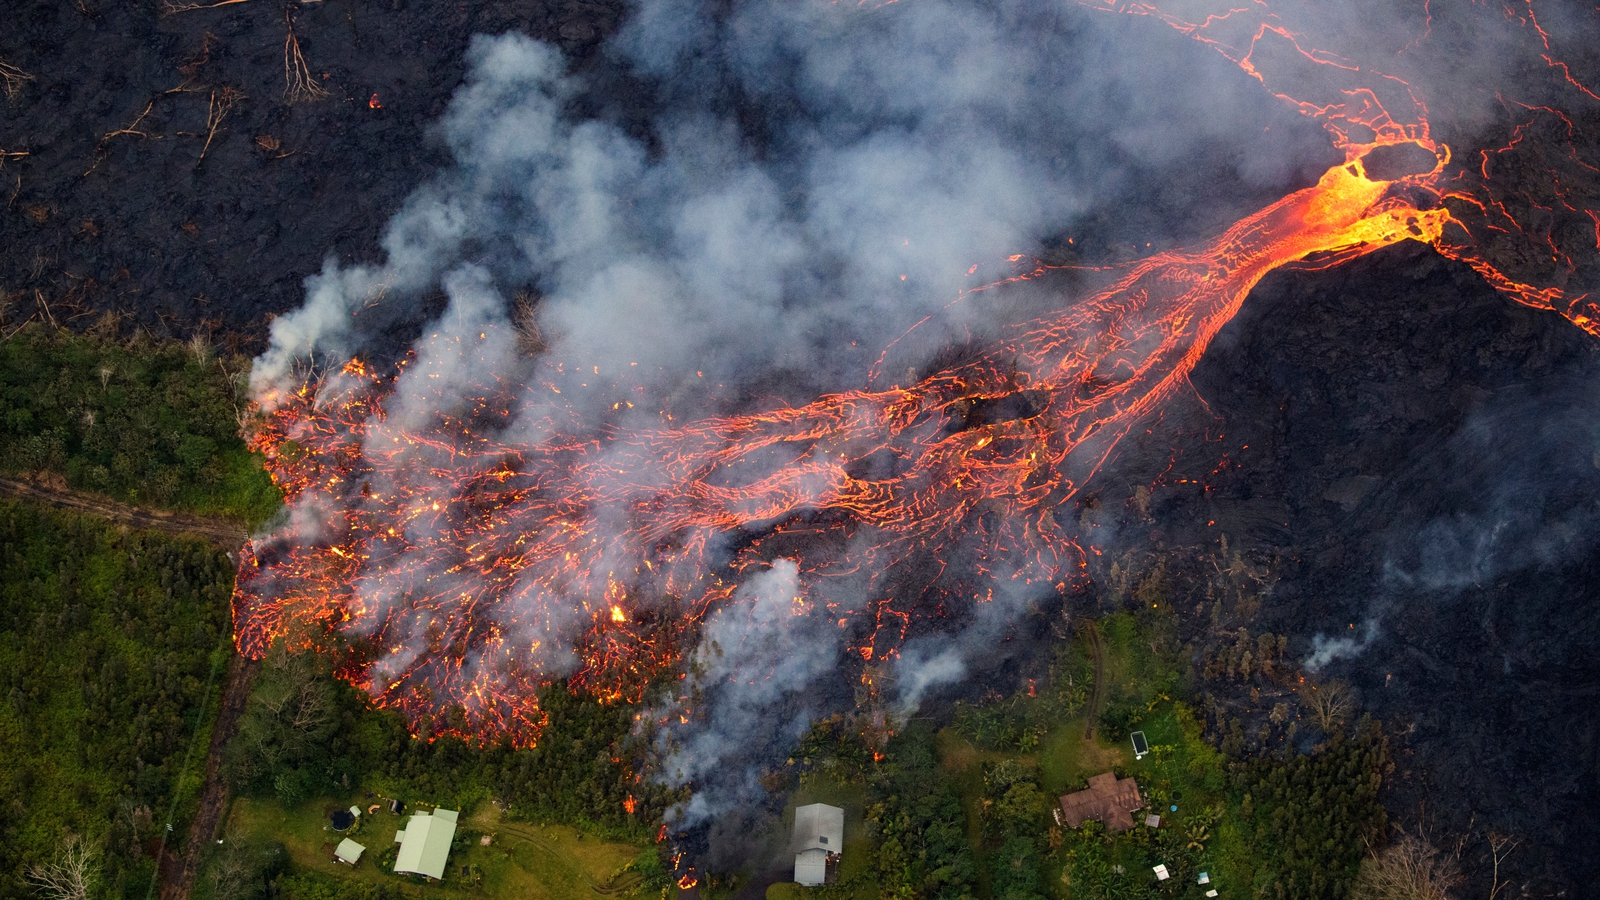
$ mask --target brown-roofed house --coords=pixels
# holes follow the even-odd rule
[[[1135,824],[1130,812],[1144,807],[1136,781],[1131,778],[1118,779],[1112,771],[1089,778],[1088,789],[1060,797],[1059,802],[1066,825],[1076,829],[1086,820],[1102,821],[1111,832],[1119,832],[1131,829]]]

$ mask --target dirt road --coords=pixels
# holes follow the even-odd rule
[[[1104,654],[1102,638],[1095,622],[1089,621],[1083,633],[1094,663],[1094,672],[1092,688],[1086,711],[1086,726],[1084,734],[1085,741],[1093,739],[1095,730],[1104,696]]]
[[[215,837],[227,797],[220,773],[222,749],[233,734],[244,709],[259,662],[234,656],[230,661],[221,696],[219,714],[212,733],[205,764],[204,781],[196,816],[184,841],[165,848],[160,860],[160,900],[186,900],[191,895],[203,850]],[[249,536],[244,524],[221,518],[212,518],[140,508],[53,484],[0,478],[0,496],[19,498],[57,508],[92,514],[132,527],[203,538],[231,552],[237,552]]]
[[[56,508],[91,513],[121,524],[175,534],[188,534],[204,538],[232,552],[236,552],[249,536],[244,524],[224,519],[145,509],[62,487],[0,477],[0,496],[16,497],[46,504]]]
[[[162,863],[160,900],[186,900],[191,896],[201,857],[206,846],[215,839],[227,798],[225,784],[220,776],[221,755],[227,740],[232,737],[246,704],[254,677],[260,666],[260,660],[251,660],[235,655],[230,661],[217,721],[213,729],[207,757],[203,787],[196,815],[186,838],[163,855]]]

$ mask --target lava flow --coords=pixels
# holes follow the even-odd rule
[[[291,393],[262,399],[268,415],[252,439],[292,507],[291,526],[244,555],[235,603],[239,648],[257,657],[279,636],[303,646],[326,646],[334,633],[348,640],[342,673],[432,732],[535,741],[542,722],[536,692],[557,678],[609,698],[632,698],[682,660],[701,620],[734,597],[742,577],[771,565],[776,554],[795,559],[804,585],[896,571],[904,561],[960,553],[985,580],[1053,589],[1078,576],[1083,555],[1052,515],[1094,475],[1126,432],[1181,387],[1211,340],[1264,275],[1286,264],[1334,265],[1405,240],[1424,241],[1472,264],[1518,300],[1559,310],[1593,332],[1596,325],[1583,303],[1519,284],[1473,255],[1442,185],[1450,151],[1432,140],[1420,101],[1397,120],[1372,90],[1344,91],[1345,102],[1299,106],[1328,125],[1346,158],[1316,182],[1243,219],[1202,247],[1158,254],[1110,272],[1103,286],[1054,314],[1011,327],[974,356],[903,387],[827,394],[808,404],[650,427],[587,421],[551,403],[556,377],[482,386],[476,397],[441,396],[425,422],[389,407],[404,383],[408,409],[427,404],[420,356],[380,374],[356,361]],[[915,591],[870,591],[852,606],[820,596],[797,598],[797,609],[825,602],[853,651],[868,660],[894,655],[917,612]],[[1403,145],[1434,158],[1431,170],[1384,180],[1367,175],[1372,152]],[[539,440],[507,440],[509,422],[541,420]],[[475,334],[484,349],[505,336]],[[1235,60],[1257,75],[1247,51]],[[981,586],[963,602],[984,602]]]

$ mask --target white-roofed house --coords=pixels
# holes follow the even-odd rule
[[[795,853],[795,882],[812,886],[827,883],[828,861],[837,858],[842,851],[844,816],[843,809],[819,803],[798,807],[795,812],[795,827],[792,848]]]
[[[346,837],[337,847],[335,851],[335,860],[353,866],[358,862],[366,847]]]
[[[437,808],[432,814],[421,812],[413,814],[403,831],[397,832],[395,840],[401,844],[394,866],[394,872],[418,874],[436,880],[443,878],[459,812]]]

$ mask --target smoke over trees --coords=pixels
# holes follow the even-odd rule
[[[638,474],[608,456],[611,439],[730,410],[779,407],[847,388],[899,386],[949,346],[981,345],[1001,322],[1025,320],[1028,304],[1070,305],[1074,299],[967,290],[1016,272],[1010,258],[1056,251],[1076,227],[1096,233],[1103,259],[1126,259],[1160,242],[1221,226],[1236,209],[1295,185],[1328,162],[1327,136],[1232,68],[1183,36],[1127,18],[948,2],[890,5],[881,9],[642,2],[609,46],[616,71],[575,75],[555,48],[514,34],[475,41],[469,75],[438,130],[454,164],[416,192],[387,230],[383,264],[328,263],[309,283],[306,307],[273,323],[273,343],[253,372],[253,387],[268,413],[279,411],[313,371],[312,396],[335,405],[359,394],[360,380],[336,368],[353,356],[414,362],[384,382],[385,408],[358,423],[350,450],[401,462],[296,510],[256,547],[268,562],[331,539],[325,524],[372,511],[376,495],[476,501],[475,493],[442,476],[457,457],[458,424],[492,420],[472,441],[528,450],[593,441],[605,497],[572,515],[596,536],[583,550],[606,580],[488,581],[461,564],[472,555],[438,538],[459,524],[445,515],[392,530],[396,546],[361,559],[347,582],[367,616],[342,627],[358,642],[389,628],[371,660],[371,689],[390,692],[409,672],[424,680],[441,647],[463,646],[461,667],[525,686],[571,675],[606,591],[620,590],[658,621],[678,618],[667,583],[615,549],[663,473]],[[696,820],[756,789],[749,771],[726,760],[746,747],[721,738],[734,722],[758,721],[764,736],[792,735],[845,642],[816,615],[762,616],[740,659],[740,678],[705,686],[707,702],[664,746],[688,779],[728,776],[722,799],[685,808]],[[909,636],[892,674],[901,711],[967,673],[968,663],[1053,588],[988,571],[997,588],[941,633]],[[656,536],[657,546],[692,543],[715,567],[753,536],[730,529]],[[461,480],[477,487],[514,469],[517,450],[485,455]],[[1243,679],[1274,665],[1282,646],[1242,646],[1231,670]],[[1175,171],[1228,186],[1185,201],[1158,189]],[[785,461],[736,459],[720,477],[759,483]],[[794,597],[841,598],[812,570],[796,567]],[[603,76],[637,89],[639,107],[612,105],[596,87]],[[1342,12],[1307,20],[1334,33],[1360,33]],[[449,710],[422,700],[413,714],[449,724]],[[470,625],[494,646],[439,638]],[[683,654],[719,676],[709,644]],[[741,596],[732,574],[716,600]],[[758,561],[781,568],[776,550]]]

